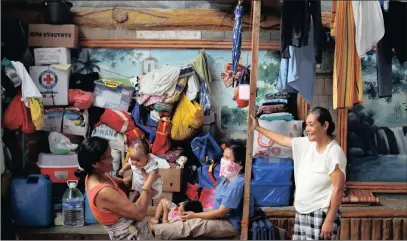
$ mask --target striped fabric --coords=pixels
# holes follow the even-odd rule
[[[336,37],[335,46],[335,54],[333,76],[333,105],[334,109],[341,108],[350,108],[355,104],[361,103],[363,100],[363,92],[361,68],[361,63],[357,53],[355,42],[355,29],[352,6],[352,1],[336,1],[335,32]]]
[[[342,203],[364,203],[375,204],[379,203],[379,199],[375,197],[371,191],[359,190],[353,190],[355,191],[351,191],[342,199]]]

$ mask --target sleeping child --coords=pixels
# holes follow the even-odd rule
[[[191,211],[195,213],[203,212],[203,207],[200,201],[198,200],[188,200],[184,202],[181,202],[178,206],[174,203],[165,198],[164,198],[160,200],[158,207],[157,206],[155,217],[150,220],[150,224],[158,224],[161,216],[162,218],[162,223],[166,223],[173,222],[180,220],[181,220],[181,213]]]
[[[128,186],[131,186],[131,189],[135,191],[139,194],[141,191],[144,184],[146,174],[157,176],[149,180],[153,180],[152,190],[153,189],[152,195],[153,199],[157,198],[161,195],[162,191],[162,179],[158,171],[158,164],[155,158],[158,158],[150,153],[150,148],[147,142],[143,139],[137,139],[131,146],[129,152],[129,156],[128,163],[125,164],[119,172],[119,175],[123,175],[125,171],[131,168],[132,172],[132,176],[130,177],[123,178],[123,182]]]

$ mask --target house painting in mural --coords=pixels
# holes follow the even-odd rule
[[[407,107],[407,69],[406,65],[401,66],[396,59],[393,59],[393,71],[392,75],[393,89],[392,97],[382,98],[378,98],[377,91],[377,79],[376,58],[374,54],[362,57],[362,71],[364,86],[364,103],[355,107],[349,111],[348,122],[348,181],[373,182],[407,182]]]
[[[145,59],[141,62],[142,68],[142,73],[143,75],[157,68],[158,64],[158,60],[155,58],[151,56],[151,52],[150,51],[150,56]]]

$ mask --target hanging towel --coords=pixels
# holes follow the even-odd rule
[[[357,53],[355,41],[355,26],[353,16],[352,1],[336,1],[336,27],[335,32],[336,38],[333,77],[333,109],[342,108],[351,108],[355,104],[361,103],[363,100],[363,88],[362,84],[361,61]]]
[[[312,34],[308,34],[308,45],[297,48],[298,47],[289,46],[289,52],[292,57],[288,59],[282,58],[280,64],[280,71],[279,76],[276,87],[280,92],[284,92],[293,93],[299,92],[305,101],[311,103],[313,98],[313,94],[314,84],[316,73],[316,67],[314,51],[314,42],[313,27],[312,25],[309,31]]]
[[[22,97],[22,101],[24,102],[25,106],[29,108],[29,98],[31,97],[38,98],[42,100],[42,96],[40,92],[34,83],[31,77],[22,63],[20,62],[11,61],[22,81],[21,87]]]
[[[385,32],[383,16],[380,5],[379,1],[362,1],[352,1],[353,14],[354,18],[355,28],[355,37],[356,46],[359,57],[363,56],[369,50],[383,37]]]
[[[36,130],[40,130],[43,129],[44,125],[44,107],[42,101],[42,100],[35,98],[31,97],[30,99],[29,97],[29,105],[31,117]]]
[[[201,80],[205,81],[207,88],[207,89],[209,93],[211,92],[210,88],[210,84],[212,81],[210,72],[209,67],[207,63],[207,59],[206,54],[203,50],[201,51],[200,51],[197,57],[191,63],[196,73],[197,73]]]

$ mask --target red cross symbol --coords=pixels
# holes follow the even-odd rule
[[[43,82],[44,81],[48,84],[46,85],[50,85],[53,81],[55,79],[51,77],[50,74],[47,74],[45,78],[43,78]]]

